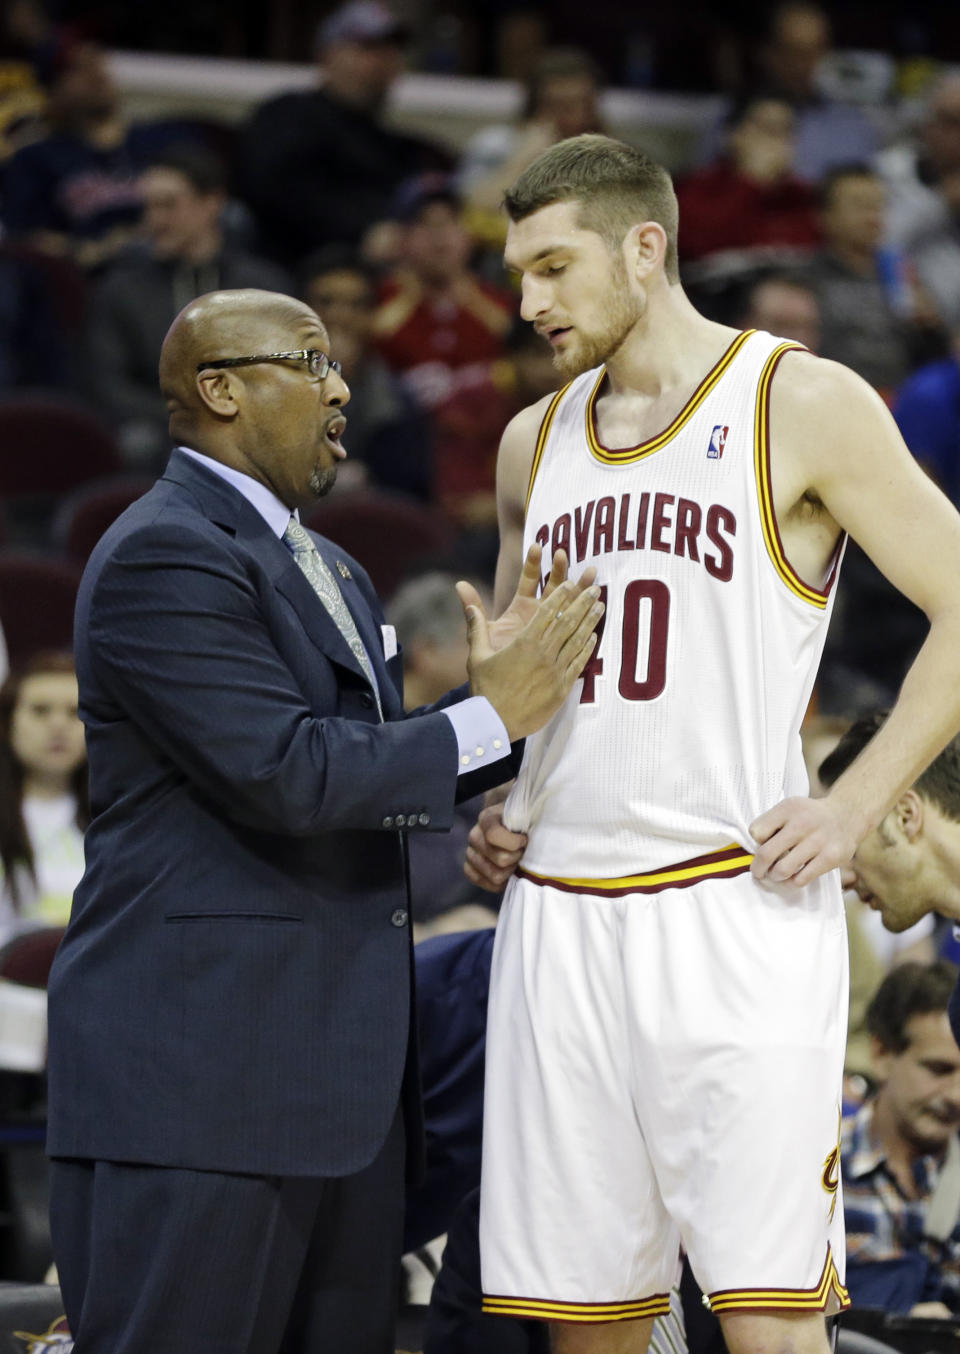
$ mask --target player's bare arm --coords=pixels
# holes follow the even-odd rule
[[[960,516],[912,458],[881,398],[847,368],[799,352],[786,355],[773,382],[771,408],[771,472],[775,507],[786,557],[803,580],[820,585],[842,529],[848,531],[892,584],[926,613],[932,625],[884,728],[821,800],[790,799],[761,815],[750,828],[759,845],[753,868],[756,877],[803,884],[849,859],[857,845],[960,728]]]
[[[529,561],[523,557],[524,509],[539,429],[552,397],[547,396],[536,404],[526,408],[513,418],[504,431],[498,453],[497,488],[500,547],[496,572],[494,614],[499,618],[494,627],[502,627],[508,619],[508,612],[516,608],[518,595],[523,592]],[[487,795],[486,804],[469,836],[464,871],[471,882],[492,892],[500,893],[522,854],[527,838],[505,828],[501,821],[506,788],[501,787]],[[547,587],[556,586],[561,577],[554,561]],[[500,644],[500,634],[497,630],[493,643]],[[539,569],[534,587],[539,585]]]
[[[547,396],[537,403],[524,409],[511,420],[503,433],[498,454],[497,471],[497,495],[500,548],[496,571],[494,605],[494,614],[500,616],[511,602],[523,562],[523,541],[524,511],[535,449],[541,424],[552,397]]]

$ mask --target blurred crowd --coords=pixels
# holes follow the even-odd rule
[[[399,132],[383,115],[390,92],[416,46],[417,23],[376,0],[355,0],[328,14],[315,31],[316,87],[271,98],[239,126],[193,118],[130,121],[111,76],[106,49],[83,25],[54,25],[33,0],[5,6],[0,195],[0,392],[56,388],[83,402],[110,426],[126,468],[151,475],[162,469],[169,446],[155,372],[160,341],[174,314],[191,296],[221,287],[251,286],[291,291],[319,307],[352,386],[349,472],[339,492],[367,483],[429,502],[471,540],[470,559],[489,569],[495,542],[494,462],[498,436],[510,414],[556,384],[547,356],[517,318],[518,295],[501,268],[503,189],[551,141],[604,127],[600,100],[610,78],[591,51],[550,44],[527,11],[509,9],[497,20],[505,33],[527,16],[524,97],[517,119],[484,127],[456,154],[437,125],[435,140]],[[890,400],[913,449],[950,494],[960,491],[956,450],[956,344],[960,329],[960,70],[930,68],[920,97],[897,101],[896,64],[881,53],[837,52],[827,12],[808,0],[792,0],[773,9],[740,63],[740,84],[689,163],[677,167],[684,280],[699,306],[718,319],[768,327],[852,366]],[[891,691],[903,666],[901,650],[858,672],[860,656],[843,645],[827,707],[845,708],[861,677]],[[904,618],[905,647],[915,641],[915,628]]]
[[[82,862],[82,750],[70,660],[35,650],[69,647],[69,606],[57,632],[54,602],[28,600],[4,560],[37,557],[62,570],[67,590],[98,532],[162,470],[171,446],[156,374],[161,341],[175,314],[193,297],[219,288],[257,287],[302,297],[321,315],[350,388],[346,462],[326,509],[342,515],[325,530],[340,540],[352,505],[387,504],[386,527],[344,544],[369,565],[405,648],[410,709],[463,679],[466,649],[450,571],[490,584],[497,550],[495,463],[499,438],[510,416],[558,386],[548,348],[519,317],[519,293],[502,266],[502,192],[548,144],[605,127],[601,96],[615,84],[654,85],[722,93],[724,110],[676,173],[682,281],[699,309],[722,322],[770,331],[852,367],[888,401],[912,454],[960,506],[960,20],[953,33],[947,7],[922,8],[876,52],[837,47],[830,11],[809,0],[790,0],[756,14],[753,33],[692,10],[686,44],[667,16],[612,21],[587,48],[567,6],[492,6],[486,30],[467,6],[389,8],[379,0],[349,0],[312,31],[316,85],[269,99],[238,125],[191,117],[132,121],[116,88],[103,39],[81,23],[54,22],[36,0],[15,0],[0,9],[0,554],[0,614],[15,675],[0,692],[0,855],[5,882],[0,919],[64,922]],[[926,620],[851,546],[807,732],[812,775],[853,715],[890,704],[926,630]],[[465,147],[452,149],[439,119],[432,139],[400,131],[385,115],[391,88],[413,59],[425,70],[503,74],[523,85],[518,117],[480,128]],[[870,910],[850,899],[856,1006],[847,1088],[855,1105],[871,1077],[864,1012],[884,973],[904,961],[960,958],[951,930],[932,921],[894,938]],[[432,931],[495,922],[490,900],[467,887],[458,864],[476,806],[466,806],[449,838],[434,837],[413,860],[418,915]],[[278,4],[259,52],[286,56],[301,18]],[[52,432],[11,435],[37,407],[64,417]],[[253,37],[233,20],[222,53],[246,54]],[[199,35],[208,10],[198,5],[192,20]],[[97,512],[81,514],[88,489]]]
[[[108,425],[126,470],[150,476],[161,471],[170,445],[155,372],[161,338],[174,315],[193,295],[225,286],[289,290],[319,308],[351,385],[349,464],[338,494],[365,485],[418,498],[454,525],[475,572],[490,572],[495,548],[494,462],[499,435],[510,414],[556,385],[547,351],[518,319],[518,296],[501,266],[503,189],[551,141],[605,127],[600,102],[612,78],[592,50],[554,45],[544,15],[508,6],[490,22],[505,38],[499,64],[522,74],[523,97],[517,118],[480,128],[465,147],[453,150],[438,119],[434,139],[400,132],[384,115],[390,91],[414,54],[424,61],[421,13],[394,11],[379,0],[355,0],[327,14],[315,31],[316,87],[270,98],[238,126],[194,117],[130,120],[111,74],[107,51],[88,26],[52,22],[36,0],[4,6],[0,73],[0,394],[51,389],[82,403]],[[811,0],[789,0],[770,11],[717,87],[730,86],[723,113],[677,172],[684,282],[703,311],[726,322],[766,327],[853,367],[888,398],[915,454],[955,499],[960,491],[957,449],[957,345],[960,334],[960,68],[835,47],[829,13]],[[866,561],[853,562],[821,693],[826,710],[843,710],[891,695],[917,642],[917,618],[892,601]],[[889,602],[892,643],[864,618]],[[915,91],[899,98],[907,67]],[[561,6],[553,28],[565,33]]]

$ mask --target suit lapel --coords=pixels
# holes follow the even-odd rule
[[[189,491],[206,517],[230,533],[259,559],[275,586],[291,605],[311,641],[332,661],[356,674],[366,683],[366,676],[343,635],[290,552],[261,515],[232,485],[194,460],[174,450],[164,476]],[[357,611],[367,612],[361,598],[361,607],[351,606],[360,633],[367,647],[379,679],[381,670],[377,663],[381,649],[380,636],[371,650],[372,620],[361,626]],[[322,554],[337,576],[335,562],[328,548]]]
[[[311,641],[333,661],[357,674],[366,682],[366,675],[345,638],[287,547],[263,524],[274,546],[268,566],[275,585],[294,609]],[[358,626],[358,630],[367,645],[367,634]]]

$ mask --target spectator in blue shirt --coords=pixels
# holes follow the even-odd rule
[[[867,1010],[867,1026],[873,1041],[873,1061],[880,1085],[876,1093],[843,1122],[841,1168],[847,1232],[847,1283],[854,1306],[879,1306],[896,1313],[948,1318],[960,1315],[960,1052],[951,1033],[946,1009],[956,976],[953,967],[941,961],[930,965],[906,963],[889,972]]]
[[[83,269],[96,270],[115,257],[130,239],[142,212],[136,175],[160,150],[187,135],[186,125],[175,120],[129,124],[123,112],[119,92],[111,76],[105,50],[76,31],[64,31],[54,46],[49,61],[49,132],[44,137],[20,148],[8,163],[4,178],[2,221],[10,237],[57,255],[70,255]]]
[[[953,355],[925,365],[910,376],[900,389],[893,412],[904,439],[917,460],[923,465],[953,502],[960,507],[960,329],[954,333]]]

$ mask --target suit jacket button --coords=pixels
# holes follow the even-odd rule
[[[400,928],[406,926],[408,921],[408,914],[406,910],[402,909],[396,909],[391,916],[391,924],[395,927]]]
[[[360,704],[367,708],[371,708],[374,703],[373,696],[368,692],[362,692],[360,698]]]
[[[429,813],[421,812],[418,818],[419,825],[425,827],[431,822]]]
[[[393,828],[394,824],[394,819],[390,816],[385,816],[382,820],[382,827],[386,829]]]
[[[395,823],[398,828],[406,827],[407,819],[404,814],[397,814],[395,817]]]

